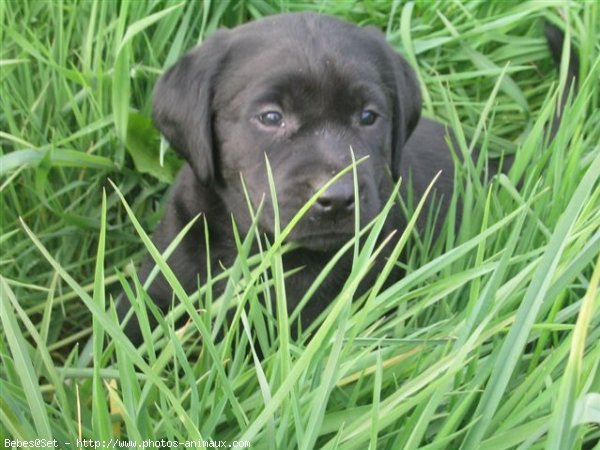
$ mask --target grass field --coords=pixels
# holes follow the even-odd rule
[[[375,1],[206,0],[202,2],[1,0],[0,4],[0,217],[0,436],[3,446],[16,448],[16,440],[56,439],[60,448],[74,448],[78,439],[94,439],[109,444],[203,441],[248,442],[251,449],[459,449],[468,450],[600,448],[600,149],[600,6],[594,1]],[[517,153],[513,170],[482,185],[476,166],[465,167],[459,175],[465,214],[458,234],[447,224],[438,242],[405,230],[403,255],[406,277],[390,287],[382,288],[386,272],[365,297],[355,299],[354,290],[378,249],[370,240],[357,250],[354,268],[346,287],[312,331],[312,339],[290,339],[287,316],[240,306],[256,303],[262,287],[272,283],[279,302],[284,302],[280,239],[255,258],[248,253],[250,239],[240,236],[240,257],[224,275],[228,287],[222,296],[212,296],[212,280],[191,297],[184,293],[147,237],[160,218],[166,190],[180,162],[170,149],[160,166],[161,139],[150,123],[152,88],[163,69],[220,26],[232,26],[276,12],[314,10],[342,17],[361,25],[377,25],[418,71],[423,93],[423,113],[454,126],[466,153],[477,143],[484,156]],[[135,349],[120,331],[113,304],[130,276],[136,284],[126,295],[144,299],[132,269],[149,250],[175,289],[181,302],[140,349]],[[581,56],[579,91],[569,102],[556,138],[549,144],[545,124],[555,109],[567,73],[554,70],[542,31],[545,19],[564,29]],[[255,359],[247,343],[251,323],[263,348],[265,360]],[[224,304],[239,305],[232,325],[223,327]],[[192,316],[182,331],[172,325],[182,313]],[[221,326],[224,340],[210,339]]]

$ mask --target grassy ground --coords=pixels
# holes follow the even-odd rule
[[[178,3],[149,1],[45,2],[1,1],[0,112],[0,168],[1,224],[0,439],[9,439],[57,438],[60,448],[73,448],[77,439],[199,440],[249,441],[251,449],[567,449],[592,448],[600,437],[600,298],[597,290],[600,278],[600,85],[599,8],[596,2],[446,2],[246,0]],[[261,286],[270,279],[282,303],[281,245],[277,242],[258,259],[247,256],[247,245],[240,244],[240,258],[227,275],[230,287],[221,298],[212,298],[209,284],[191,298],[181,292],[182,307],[166,319],[144,347],[136,351],[120,332],[112,307],[128,266],[151,248],[145,237],[160,217],[162,197],[178,163],[169,151],[165,167],[159,167],[159,138],[149,124],[152,88],[162,69],[220,25],[231,26],[275,12],[313,9],[334,14],[360,24],[377,25],[386,31],[388,40],[418,68],[424,94],[424,112],[464,131],[464,152],[476,141],[487,155],[518,152],[513,171],[482,187],[472,167],[463,170],[465,213],[460,234],[454,235],[449,226],[435,245],[406,233],[406,278],[383,290],[378,282],[366,298],[353,298],[353,290],[377,248],[358,248],[354,273],[309,342],[290,340],[286,315],[270,316],[255,306],[246,316],[241,307],[223,342],[213,344],[210,335],[222,318],[223,304],[254,304]],[[566,28],[581,57],[580,90],[568,107],[556,139],[548,145],[543,125],[555,107],[561,76],[553,69],[543,36],[544,19]],[[249,322],[257,327],[267,358],[259,364],[245,349]],[[184,331],[173,329],[173,316],[187,312],[193,320]],[[159,266],[176,286],[159,254]],[[196,312],[198,295],[204,311]]]

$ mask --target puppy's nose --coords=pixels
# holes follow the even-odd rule
[[[317,200],[314,207],[321,212],[326,213],[335,213],[351,212],[354,208],[354,188],[352,183],[338,181],[329,187]]]

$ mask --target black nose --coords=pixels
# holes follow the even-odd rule
[[[321,212],[326,213],[338,213],[349,212],[354,209],[354,187],[352,183],[338,181],[329,187],[317,200],[314,207]]]

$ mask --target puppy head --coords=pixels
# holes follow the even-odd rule
[[[366,223],[376,215],[389,194],[392,183],[386,175],[390,172],[395,176],[401,149],[419,119],[420,100],[414,75],[406,62],[389,47],[380,32],[360,28],[333,18],[314,14],[287,14],[267,18],[216,34],[181,60],[161,78],[155,91],[154,116],[157,126],[170,142],[188,160],[201,183],[213,186],[243,229],[249,224],[240,173],[255,206],[265,197],[265,207],[259,223],[265,232],[273,232],[273,206],[270,200],[266,166],[267,158],[272,169],[278,198],[281,224],[285,226],[294,215],[333,175],[351,164],[351,151],[357,159],[369,157],[357,170],[361,223]],[[354,233],[354,178],[349,174],[336,182],[319,199],[294,230],[290,238],[313,250],[333,250]]]

